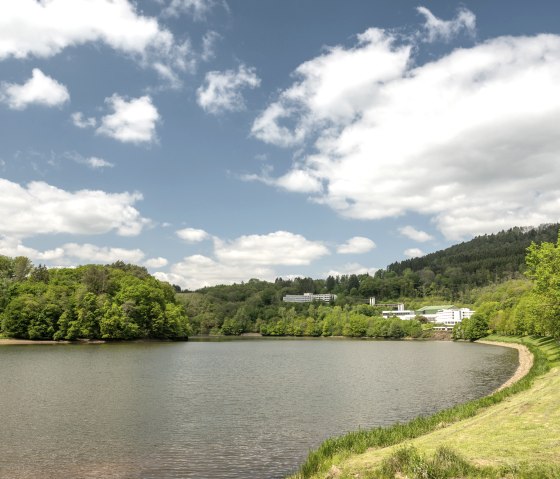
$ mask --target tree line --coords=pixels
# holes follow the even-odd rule
[[[277,278],[273,283],[254,279],[239,284],[215,286],[189,292],[154,279],[143,267],[117,262],[110,265],[88,265],[75,268],[48,269],[40,265],[36,267],[25,257],[10,258],[0,255],[0,333],[9,336],[34,339],[97,339],[180,338],[193,334],[238,335],[245,333],[260,333],[266,336],[338,336],[396,338],[407,336],[416,337],[429,334],[429,326],[421,322],[381,318],[382,307],[369,307],[368,298],[375,295],[379,302],[404,302],[409,310],[430,304],[449,304],[472,307],[477,313],[455,329],[455,338],[474,339],[490,331],[506,334],[531,334],[560,336],[560,247],[558,242],[539,241],[551,234],[552,226],[546,225],[535,229],[514,228],[496,235],[486,235],[433,254],[429,261],[409,260],[404,269],[393,265],[374,274],[333,276],[323,279],[302,278],[288,279]],[[468,273],[488,260],[503,239],[505,251],[516,251],[523,245],[526,255],[514,264],[506,252],[502,256],[500,275],[488,275],[481,285]],[[338,296],[334,303],[283,303],[285,294],[332,293]],[[527,238],[540,238],[526,246]],[[475,258],[486,258],[477,264]]]
[[[175,291],[169,284],[161,282],[149,275],[145,268],[118,262],[106,266],[89,265],[72,268],[49,269],[41,265],[35,267],[28,258],[22,256],[14,258],[0,256],[0,331],[3,335],[16,338],[65,340],[88,339],[122,340],[151,338],[164,339],[175,339],[186,338],[190,333],[190,328],[184,307],[175,300]]]

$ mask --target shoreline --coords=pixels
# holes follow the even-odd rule
[[[541,462],[560,468],[560,443],[555,438],[560,437],[560,409],[555,413],[558,418],[554,431],[544,439],[539,435],[542,427],[551,427],[548,422],[542,423],[542,417],[550,418],[550,410],[556,410],[556,395],[550,392],[559,390],[560,374],[560,344],[549,338],[495,338],[489,336],[488,340],[481,339],[475,343],[514,348],[518,350],[518,366],[513,375],[498,388],[488,395],[437,413],[427,418],[417,418],[406,424],[349,433],[340,437],[327,439],[319,448],[311,452],[296,474],[289,476],[294,479],[328,477],[362,477],[375,470],[386,460],[404,447],[413,448],[426,458],[434,458],[438,448],[445,447],[458,452],[472,467],[484,465],[497,468],[512,462],[512,442],[516,449],[515,455],[523,463],[537,464]],[[386,436],[387,430],[395,433],[398,437]]]
[[[71,344],[71,341],[65,341],[43,340],[31,340],[27,339],[7,338],[0,338],[0,345],[23,345],[44,344],[48,345],[63,344]]]
[[[534,356],[525,345],[517,343],[507,343],[495,341],[479,340],[475,343],[512,348],[518,350],[519,356],[518,360],[519,364],[516,370],[512,376],[498,388],[491,393],[492,394],[496,393],[516,383],[528,374],[534,363]]]

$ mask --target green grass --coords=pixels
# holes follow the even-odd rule
[[[549,371],[551,367],[557,365],[560,357],[560,347],[557,342],[549,338],[526,337],[522,338],[508,338],[493,336],[484,339],[498,341],[517,342],[526,345],[534,355],[534,363],[529,373],[521,380],[509,387],[490,396],[471,401],[437,413],[431,416],[417,418],[407,423],[353,432],[340,437],[327,439],[317,450],[311,452],[306,461],[294,477],[303,479],[316,476],[321,477],[327,474],[332,465],[344,463],[348,458],[363,454],[366,450],[385,448],[418,438],[435,431],[447,429],[450,425],[473,417],[482,411],[505,400],[518,393],[529,389],[537,378]],[[358,469],[371,467],[366,458],[361,465],[355,465]]]
[[[366,479],[393,479],[397,477],[405,477],[409,479],[446,479],[467,478],[494,479],[512,478],[521,479],[557,479],[560,475],[560,466],[556,465],[534,464],[523,464],[515,466],[504,466],[496,467],[476,465],[449,447],[441,446],[431,455],[421,453],[417,448],[410,446],[402,446],[382,462],[379,468],[367,472],[359,477]],[[340,479],[347,477],[356,477],[352,476],[340,476]]]

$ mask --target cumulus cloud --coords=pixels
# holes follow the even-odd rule
[[[22,110],[33,104],[51,107],[60,106],[69,101],[70,97],[67,87],[46,75],[40,69],[36,68],[32,70],[32,76],[28,81],[23,84],[5,83],[0,84],[0,100],[8,105],[11,109]]]
[[[317,193],[322,191],[322,182],[311,172],[300,169],[293,169],[281,177],[275,178],[270,175],[270,169],[264,168],[261,174],[250,174],[242,175],[241,179],[245,181],[257,181],[271,186],[275,186],[292,192],[307,193]]]
[[[410,258],[420,257],[425,255],[425,252],[418,248],[409,248],[404,251],[404,255]]]
[[[214,238],[214,247],[216,256],[220,261],[230,264],[275,265],[307,265],[322,256],[329,254],[328,248],[320,242],[311,241],[300,235],[284,231],[279,231],[265,235],[248,235],[242,236],[232,241],[224,241],[218,238]]]
[[[420,6],[416,9],[425,19],[424,29],[426,37],[426,41],[433,42],[438,40],[449,41],[454,37],[463,31],[469,35],[474,37],[476,30],[476,17],[473,12],[463,7],[458,9],[457,15],[454,19],[446,21],[437,17],[426,7]]]
[[[208,72],[205,77],[204,84],[197,89],[197,102],[207,113],[218,114],[230,111],[239,111],[245,109],[245,102],[242,94],[242,90],[248,88],[252,89],[257,88],[260,84],[260,79],[256,74],[254,69],[241,64],[237,70],[227,70],[223,72],[215,71]]]
[[[17,238],[0,235],[0,255],[8,256],[10,257],[25,256],[34,261],[39,260],[44,262],[54,260],[56,261],[64,257],[64,250],[60,247],[44,251],[39,251],[33,248],[28,247],[22,244],[21,240]]]
[[[183,240],[189,243],[193,243],[200,242],[204,240],[209,238],[211,236],[207,232],[201,229],[189,228],[185,228],[180,230],[176,231],[177,236]]]
[[[144,96],[128,100],[116,94],[115,94],[105,100],[107,105],[113,110],[113,113],[103,116],[97,129],[97,133],[110,137],[122,142],[138,143],[149,143],[156,140],[156,125],[161,118],[156,108],[153,104],[150,96]]]
[[[364,274],[370,274],[372,277],[379,268],[369,267],[362,265],[358,263],[347,263],[340,268],[335,270],[335,269],[330,270],[324,273],[323,277],[334,276],[332,277],[355,274],[357,275]]]
[[[87,243],[85,244],[69,243],[62,246],[64,252],[64,256],[68,257],[72,259],[77,259],[79,263],[112,263],[120,260],[129,263],[140,263],[144,257],[144,253],[139,249],[127,249],[111,247],[101,247]]]
[[[104,44],[117,51],[134,57],[143,65],[153,65],[158,62],[177,70],[188,70],[190,63],[188,45],[177,42],[171,32],[159,25],[157,19],[139,14],[134,3],[127,0],[52,0],[40,2],[36,0],[20,0],[11,2],[0,2],[0,60],[11,58],[23,59],[30,57],[49,58],[69,47],[81,45],[92,42]]]
[[[275,278],[275,273],[271,268],[250,264],[243,265],[222,263],[206,256],[200,255],[195,255],[184,258],[181,262],[171,265],[169,273],[157,272],[153,275],[159,279],[173,284],[177,284],[184,288],[193,290],[208,286],[220,284],[231,284],[246,281],[251,278],[257,278],[271,281]]]
[[[279,231],[263,235],[250,235],[242,236],[233,240],[224,240],[214,237],[213,242],[214,248],[213,257],[194,255],[186,257],[178,263],[171,265],[168,272],[159,271],[154,275],[160,279],[190,289],[194,289],[219,284],[228,284],[237,283],[253,278],[257,278],[270,281],[277,277],[274,267],[279,266],[300,266],[307,265],[325,255],[329,254],[329,249],[320,242],[309,240],[300,235],[284,231]],[[208,234],[202,230],[188,228],[177,232],[178,236],[191,242],[209,238]]]
[[[138,263],[142,261],[145,255],[140,249],[129,249],[110,247],[102,247],[91,244],[66,243],[59,247],[49,250],[41,251],[25,246],[20,239],[0,236],[0,254],[13,257],[18,256],[25,256],[33,261],[54,262],[58,265],[72,266],[95,263],[102,264],[112,263],[120,260],[129,263]]]
[[[338,46],[329,48],[326,53],[299,66],[294,74],[299,80],[280,94],[279,99],[266,108],[253,123],[252,134],[263,141],[280,146],[295,146],[319,128],[331,128],[340,123],[351,121],[362,109],[364,104],[371,102],[371,97],[379,85],[400,77],[405,70],[410,57],[411,45],[396,46],[394,38],[379,29],[372,28],[358,36],[358,41],[355,47],[348,49]]]
[[[97,122],[96,118],[92,117],[86,117],[80,112],[76,112],[71,115],[72,122],[75,126],[82,129],[89,128],[93,128],[97,126]]]
[[[370,251],[376,247],[375,243],[371,239],[364,237],[357,236],[349,239],[345,244],[338,245],[337,252],[341,254],[360,254],[365,253]]]
[[[21,238],[45,234],[63,233],[91,235],[107,233],[113,231],[122,236],[134,236],[139,234],[148,222],[133,205],[143,197],[139,192],[110,193],[93,190],[66,191],[43,182],[32,182],[25,186],[0,178],[0,234],[10,237]]]
[[[253,136],[280,146],[298,146],[298,154],[291,170],[281,176],[302,170],[324,186],[311,198],[318,203],[326,205],[345,217],[372,220],[414,213],[426,216],[448,239],[457,240],[518,225],[532,225],[558,221],[560,190],[557,180],[560,176],[560,139],[557,126],[560,122],[560,97],[557,93],[560,74],[560,36],[548,34],[526,37],[498,37],[469,48],[458,49],[420,65],[414,55],[417,44],[381,30],[371,29],[360,35],[353,47],[335,46],[298,67],[294,84],[278,95],[253,124]],[[280,186],[277,180],[269,179],[270,184]]]
[[[165,266],[168,264],[168,260],[165,258],[161,257],[157,257],[155,258],[151,258],[145,261],[144,264],[146,267],[153,268],[160,268]]]
[[[399,232],[403,235],[415,241],[421,242],[425,242],[433,239],[433,236],[423,231],[417,229],[409,225],[399,229]]]

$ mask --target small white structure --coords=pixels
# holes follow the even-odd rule
[[[333,294],[321,294],[305,293],[302,295],[287,295],[283,297],[283,302],[300,303],[306,303],[315,301],[319,301],[328,303],[336,300],[337,296]]]

